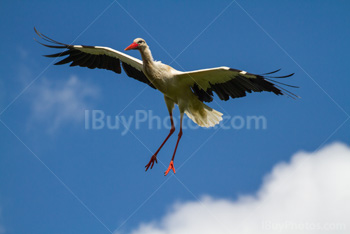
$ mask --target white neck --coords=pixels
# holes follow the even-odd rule
[[[150,50],[148,46],[145,48],[140,50],[141,56],[144,64],[153,64],[154,61]]]

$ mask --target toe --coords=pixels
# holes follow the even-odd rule
[[[168,169],[168,170],[164,172],[164,176],[165,176],[169,173],[170,169]]]

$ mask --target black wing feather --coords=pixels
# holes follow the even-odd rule
[[[61,49],[67,49],[59,53],[52,54],[48,55],[44,55],[45,57],[56,58],[68,56],[53,65],[61,65],[65,64],[70,63],[70,66],[76,66],[87,67],[91,69],[97,68],[110,70],[115,72],[119,74],[121,73],[121,63],[120,59],[106,55],[98,55],[86,53],[77,49],[72,45],[65,44],[54,40],[46,36],[38,31],[34,28],[37,35],[44,40],[54,45],[45,44],[36,40],[36,41],[42,45],[50,48]],[[147,84],[153,88],[155,88],[152,84],[147,78],[142,71],[138,70],[132,66],[126,63],[122,62],[123,67],[127,75],[135,79]],[[90,46],[82,45],[82,47],[87,48],[95,48],[94,46]]]
[[[267,75],[279,72],[281,69],[277,69],[277,70],[270,72],[262,74],[260,75]]]
[[[286,84],[271,79],[274,78],[286,78],[295,74],[293,73],[288,75],[276,77],[264,76],[275,73],[282,69],[279,69],[272,72],[266,73],[263,75],[258,75],[247,73],[240,75],[234,75],[230,80],[223,83],[211,84],[210,83],[210,87],[205,90],[201,88],[195,83],[192,87],[193,93],[197,96],[199,100],[205,102],[209,102],[213,101],[213,93],[216,93],[219,98],[226,101],[230,98],[237,98],[246,96],[247,93],[256,92],[262,92],[264,91],[271,92],[277,95],[286,95],[292,98],[299,98],[298,96],[291,92],[276,84],[284,85],[290,87],[297,88],[299,87]],[[242,71],[235,69],[229,69],[236,73]]]
[[[122,65],[124,70],[128,76],[136,79],[142,82],[147,83],[153,88],[155,88],[152,83],[150,83],[148,79],[144,74],[144,73],[138,70],[133,68],[133,67],[126,63],[122,62]]]
[[[46,57],[60,57],[68,55],[71,53],[69,50],[67,50],[59,53],[48,55],[43,55]]]

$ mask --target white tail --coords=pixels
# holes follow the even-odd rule
[[[223,114],[211,108],[203,103],[200,102],[200,106],[196,108],[190,108],[190,107],[185,110],[186,115],[197,124],[202,127],[212,127],[216,125],[222,120],[222,116]]]

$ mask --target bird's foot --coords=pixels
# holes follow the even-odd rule
[[[171,171],[169,170],[173,170],[174,174],[176,173],[174,166],[173,160],[172,160],[169,165],[168,169],[165,171],[164,176],[165,176]]]
[[[157,162],[157,155],[156,154],[152,156],[149,162],[145,167],[146,167],[145,171],[147,171],[149,168],[149,166],[151,170],[152,169],[154,165],[154,162],[158,163]]]

